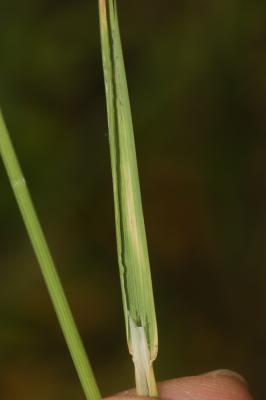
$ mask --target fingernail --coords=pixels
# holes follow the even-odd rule
[[[235,379],[248,386],[247,382],[243,376],[236,372],[231,370],[225,369],[220,369],[218,370],[212,371],[204,374],[202,375],[208,376],[217,377],[221,376],[230,377]]]

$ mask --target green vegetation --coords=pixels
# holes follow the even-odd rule
[[[27,185],[18,161],[1,113],[0,114],[0,152],[22,216],[31,242],[37,258],[55,310],[75,366],[87,400],[95,400],[100,399],[99,391],[90,365],[84,348],[65,295],[51,255],[36,213],[28,190]]]
[[[129,350],[132,355],[135,368],[136,385],[138,394],[156,396],[157,392],[152,364],[157,355],[158,341],[157,328],[153,295],[145,229],[142,208],[135,147],[130,105],[119,30],[116,1],[108,0],[99,0],[102,52],[107,103],[109,133],[115,208],[116,231],[121,285],[127,335]]]
[[[225,366],[242,372],[249,382],[256,399],[265,400],[264,372],[266,340],[265,295],[266,269],[265,235],[266,229],[265,206],[266,158],[265,112],[266,92],[265,22],[266,2],[257,0],[246,2],[236,0],[168,2],[168,8],[159,0],[137,2],[117,0],[134,126],[143,203],[159,326],[160,356],[155,365],[156,377],[161,379],[198,373]],[[98,1],[2,0],[0,32],[0,104],[17,153],[74,316],[97,377],[103,397],[134,386],[131,362],[127,353],[118,276],[105,102],[99,40]],[[45,286],[14,202],[4,168],[0,165],[0,336],[1,400],[84,400],[82,391],[66,347]]]
[[[152,364],[157,354],[158,343],[155,311],[144,222],[142,208],[131,114],[117,17],[116,2],[109,1],[107,6],[104,0],[99,1],[102,49],[106,90],[110,143],[115,205],[115,214],[119,263],[126,327],[129,349],[134,361],[137,392],[141,395],[157,396],[157,391]],[[50,252],[31,199],[29,191],[1,113],[0,118],[0,150],[6,170],[31,242],[37,258],[67,344],[87,399],[96,400],[100,398],[99,391],[83,345],[66,298]]]

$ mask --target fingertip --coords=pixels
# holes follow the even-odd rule
[[[221,377],[225,377],[232,378],[240,382],[246,386],[248,386],[248,384],[246,380],[243,375],[241,375],[237,372],[232,370],[226,369],[219,369],[200,375],[202,376],[215,377],[213,378]]]
[[[249,392],[245,379],[235,372],[227,370],[218,370],[195,376],[186,377],[165,381],[158,383],[159,398],[165,400],[252,400],[252,397]],[[115,396],[107,398],[107,400],[139,400],[139,396],[137,396],[134,388],[120,393]],[[144,400],[152,400],[148,397],[140,397]]]
[[[215,371],[202,375],[181,378],[163,382],[158,385],[159,389],[160,398],[167,400],[252,400],[252,399],[244,380],[239,378],[239,376],[231,372],[224,370],[221,372]]]

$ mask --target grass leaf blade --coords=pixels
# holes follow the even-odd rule
[[[156,358],[158,345],[157,328],[152,286],[147,245],[141,198],[132,120],[126,77],[118,23],[116,0],[99,0],[100,23],[103,63],[106,93],[112,171],[114,195],[117,241],[119,265],[124,310],[128,343],[135,365],[136,382],[138,394],[156,396],[157,392],[152,367],[152,361]]]

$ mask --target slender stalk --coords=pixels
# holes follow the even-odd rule
[[[18,161],[1,112],[0,110],[0,152],[21,213],[31,242],[37,258],[49,293],[63,333],[73,360],[78,375],[87,400],[96,400],[100,399],[100,394],[89,362],[82,342],[74,320],[55,266],[36,213],[28,190],[27,185]]]
[[[133,128],[129,98],[117,16],[117,5],[115,0],[99,0],[99,10],[103,64],[106,94],[112,172],[114,195],[117,244],[121,286],[128,344],[134,363],[137,394],[147,396],[157,396],[157,391],[152,364],[157,354],[158,343],[156,319],[150,270],[145,228],[142,207]]]

